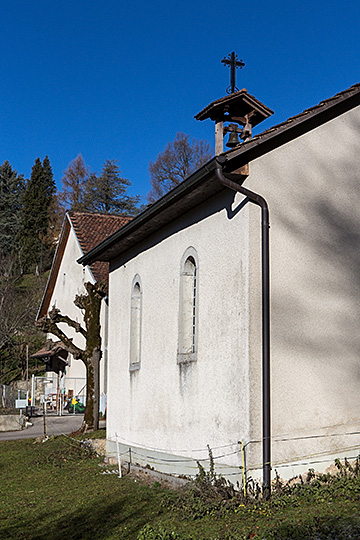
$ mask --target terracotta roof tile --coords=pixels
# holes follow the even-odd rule
[[[123,216],[100,214],[94,214],[82,212],[67,212],[70,218],[81,248],[84,254],[86,253],[106,238],[110,236],[123,226],[129,222],[132,218]],[[90,266],[92,272],[96,281],[103,280],[108,281],[108,263],[97,261]]]
[[[85,254],[103,240],[114,233],[130,221],[132,218],[123,216],[85,213],[81,212],[68,212],[64,220],[63,226],[49,277],[41,303],[36,319],[38,320],[46,314],[50,304],[52,294],[54,289],[62,259],[65,251],[70,231],[70,223],[73,228],[84,255]],[[103,280],[108,285],[109,266],[107,262],[96,261],[89,266],[96,281]],[[78,264],[74,259],[74,265]]]

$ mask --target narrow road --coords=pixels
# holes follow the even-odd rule
[[[59,416],[48,414],[50,415],[46,415],[46,432],[48,436],[55,436],[63,434],[68,434],[73,432],[80,428],[83,420],[83,415],[78,414],[74,415],[69,414],[59,417]],[[32,417],[30,421],[33,425],[21,431],[14,431],[0,432],[0,441],[33,438],[39,437],[44,435],[44,424],[43,417]],[[103,426],[106,424],[103,421]]]

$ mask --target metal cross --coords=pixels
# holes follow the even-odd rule
[[[239,90],[236,86],[236,71],[235,71],[237,67],[243,68],[246,64],[241,60],[239,61],[237,56],[235,52],[231,52],[228,56],[227,58],[223,58],[220,62],[226,65],[230,66],[231,70],[230,86],[226,89],[227,93],[230,94],[235,92]]]

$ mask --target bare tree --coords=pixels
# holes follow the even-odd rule
[[[90,170],[86,165],[81,154],[80,154],[71,162],[70,162],[66,170],[64,171],[62,179],[62,190],[59,195],[59,201],[66,210],[79,211],[84,211],[84,194],[85,186]]]
[[[75,296],[74,303],[79,309],[83,310],[83,316],[85,328],[78,322],[74,321],[70,317],[61,314],[59,309],[54,308],[44,317],[37,321],[36,325],[41,331],[55,335],[60,339],[68,351],[77,359],[82,360],[86,367],[86,404],[82,429],[83,431],[90,430],[97,430],[99,426],[99,372],[101,353],[100,319],[101,301],[106,295],[104,282],[96,282],[95,284],[85,283],[86,294]],[[58,326],[63,322],[85,337],[85,348],[83,349],[75,345],[72,340]]]
[[[176,136],[173,142],[169,142],[163,151],[157,157],[155,162],[151,161],[149,167],[151,189],[147,196],[148,202],[154,202],[171,189],[176,186],[204,164],[211,159],[212,155],[209,143],[204,140],[199,140],[193,139],[189,142],[189,135],[179,132]]]

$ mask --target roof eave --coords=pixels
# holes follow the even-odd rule
[[[229,150],[223,154],[228,158],[223,171],[230,173],[235,170],[240,166],[251,161],[292,140],[314,129],[359,105],[360,105],[360,90],[338,99],[335,103],[332,101],[326,102],[320,107],[314,108],[314,110],[309,112],[304,111],[304,116],[295,119],[289,123],[285,122],[283,126],[280,124],[278,128],[275,126],[236,148]]]
[[[37,321],[46,314],[49,307],[50,300],[53,292],[55,283],[63,256],[65,247],[71,228],[71,221],[68,215],[69,214],[65,214],[59,238],[58,244],[57,244],[50,271],[46,285],[38,311],[35,320]]]
[[[142,213],[79,259],[77,262],[86,265],[98,260],[109,261],[136,243],[143,240],[161,227],[169,222],[170,207],[174,208],[172,218],[178,217],[225,188],[215,180],[214,174],[216,158],[214,157],[191,176],[157,201]],[[298,137],[359,105],[360,101],[360,91],[349,89],[349,93],[343,93],[309,111],[305,111],[302,115],[268,130],[251,140],[242,144],[238,147],[222,154],[224,172],[231,174],[243,165]],[[197,196],[200,191],[201,197]]]
[[[162,225],[168,221],[165,215],[170,208],[177,202],[185,200],[186,196],[186,208],[182,209],[181,214],[189,210],[198,203],[190,196],[198,189],[202,188],[205,179],[211,177],[215,168],[215,158],[213,158],[204,165],[183,182],[167,193],[161,198],[127,224],[83,256],[79,258],[77,262],[84,265],[88,265],[97,260],[110,261],[113,257],[114,246],[130,235],[135,233],[141,229],[143,230],[143,234],[141,234],[141,240],[148,236],[153,232],[152,228],[147,227],[146,231],[142,229],[147,224],[157,216],[163,215],[163,219],[160,219]],[[222,190],[222,185],[218,187]],[[210,197],[211,193],[207,195]]]

